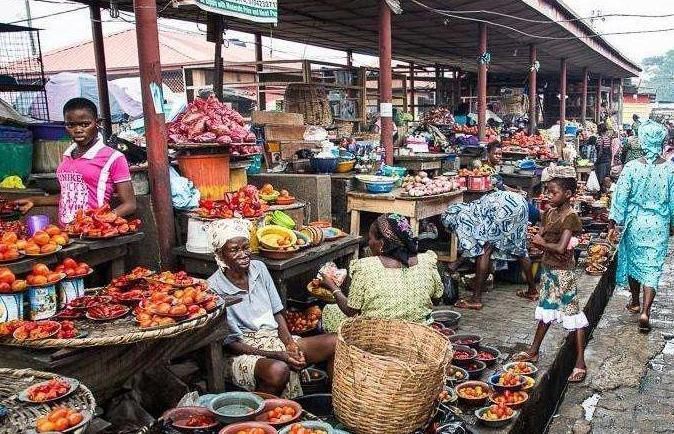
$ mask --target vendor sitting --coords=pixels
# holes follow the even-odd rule
[[[501,164],[501,154],[500,143],[497,141],[492,141],[487,146],[487,164],[493,168],[495,173],[492,177],[495,187],[499,190],[519,193],[526,196],[526,193],[521,189],[512,188],[504,184],[502,177],[498,174]]]
[[[437,256],[434,252],[418,253],[417,248],[418,243],[406,218],[396,214],[383,214],[370,226],[368,244],[373,256],[356,260],[351,263],[349,272],[350,280],[347,297],[337,285],[328,277],[323,277],[323,285],[333,293],[337,304],[325,306],[323,313],[323,326],[326,331],[336,330],[345,318],[359,315],[372,318],[391,319],[428,324],[432,322],[431,313],[434,300],[440,300],[443,294],[443,285],[437,269]]]
[[[226,357],[226,373],[236,385],[250,391],[259,391],[292,399],[303,394],[297,372],[308,365],[328,361],[331,368],[336,342],[336,335],[330,334],[300,339],[291,335],[283,315],[284,308],[268,270],[263,262],[252,260],[249,244],[249,222],[242,219],[225,219],[211,223],[208,233],[219,269],[208,280],[208,285],[220,294],[231,296],[238,295],[244,297],[240,303],[228,307],[226,312],[229,334],[225,341]]]

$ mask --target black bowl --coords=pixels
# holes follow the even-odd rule
[[[482,336],[471,334],[457,334],[449,337],[450,342],[455,346],[459,346],[463,345],[474,349],[478,349],[482,340]]]
[[[485,370],[487,366],[486,363],[478,360],[474,360],[463,366],[464,369],[468,372],[470,380],[479,380],[482,374]]]

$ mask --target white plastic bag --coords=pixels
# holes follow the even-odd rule
[[[600,190],[600,185],[596,174],[594,170],[589,174],[588,180],[586,184],[586,189],[590,192],[599,192]]]

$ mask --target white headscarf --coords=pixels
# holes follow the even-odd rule
[[[244,219],[236,218],[231,219],[225,219],[213,221],[208,227],[208,238],[214,252],[216,252],[224,246],[226,242],[234,238],[242,237],[248,240],[250,239],[250,222]],[[217,253],[214,253],[215,259],[219,267],[226,268],[225,264],[219,257]]]

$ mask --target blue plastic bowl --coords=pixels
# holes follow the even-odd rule
[[[315,173],[333,173],[336,171],[338,160],[338,158],[310,158],[310,165],[312,169]]]
[[[372,193],[387,193],[391,192],[394,187],[395,183],[396,182],[392,182],[390,183],[365,183],[367,192]]]

